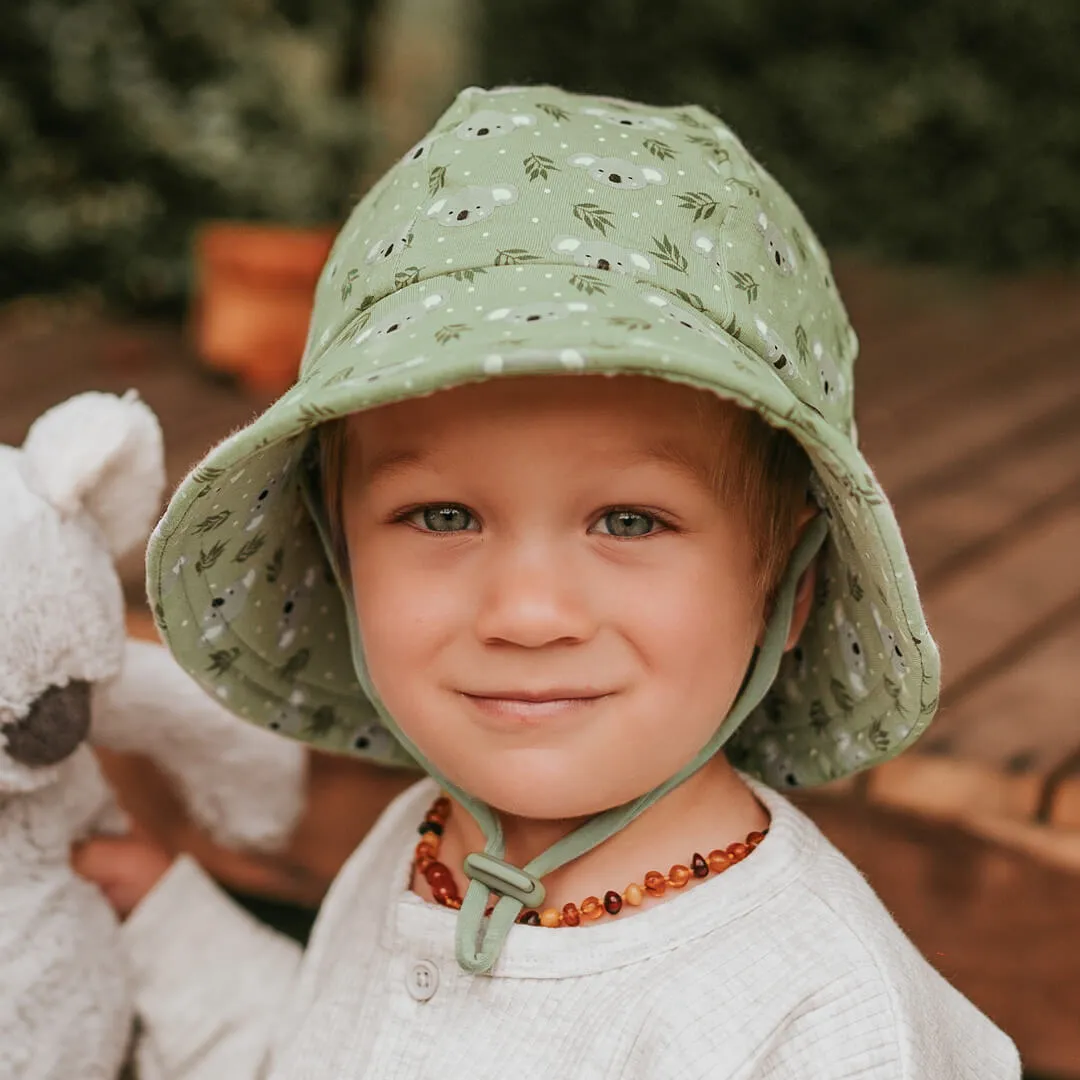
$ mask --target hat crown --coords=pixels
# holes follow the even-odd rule
[[[332,343],[363,333],[370,308],[398,290],[442,277],[469,281],[495,267],[548,265],[572,271],[565,303],[585,302],[616,275],[644,286],[641,319],[669,320],[701,335],[734,339],[788,385],[793,394],[830,424],[850,433],[852,413],[852,366],[858,347],[822,247],[790,198],[724,123],[699,107],[662,108],[544,88],[463,91],[428,136],[402,157],[355,209],[339,237],[319,283],[303,369],[307,375]],[[502,316],[526,334],[532,323],[555,317],[550,298],[530,306],[528,296]],[[406,321],[425,313],[399,310]],[[428,292],[427,304],[438,305],[438,292]]]

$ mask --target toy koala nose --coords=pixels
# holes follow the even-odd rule
[[[14,760],[29,767],[41,767],[56,764],[70,755],[87,736],[90,724],[90,683],[83,681],[71,681],[65,687],[49,687],[33,703],[26,717],[2,726],[0,730],[6,740],[6,752]]]

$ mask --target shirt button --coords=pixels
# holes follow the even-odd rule
[[[421,960],[412,965],[406,980],[407,990],[412,998],[419,1002],[425,1002],[431,999],[437,991],[439,976],[438,968],[431,962],[426,960]]]

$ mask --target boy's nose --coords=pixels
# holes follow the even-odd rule
[[[42,767],[55,764],[65,759],[81,744],[88,734],[90,725],[90,683],[74,680],[62,687],[50,687],[36,699],[25,717],[1,726],[0,731],[6,741],[6,752],[13,759],[21,764],[32,767]]]

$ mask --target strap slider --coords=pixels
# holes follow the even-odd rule
[[[503,860],[482,852],[474,852],[467,855],[463,864],[465,874],[470,878],[488,887],[491,891],[518,901],[524,906],[534,908],[542,905],[546,891],[540,881],[525,871]]]

